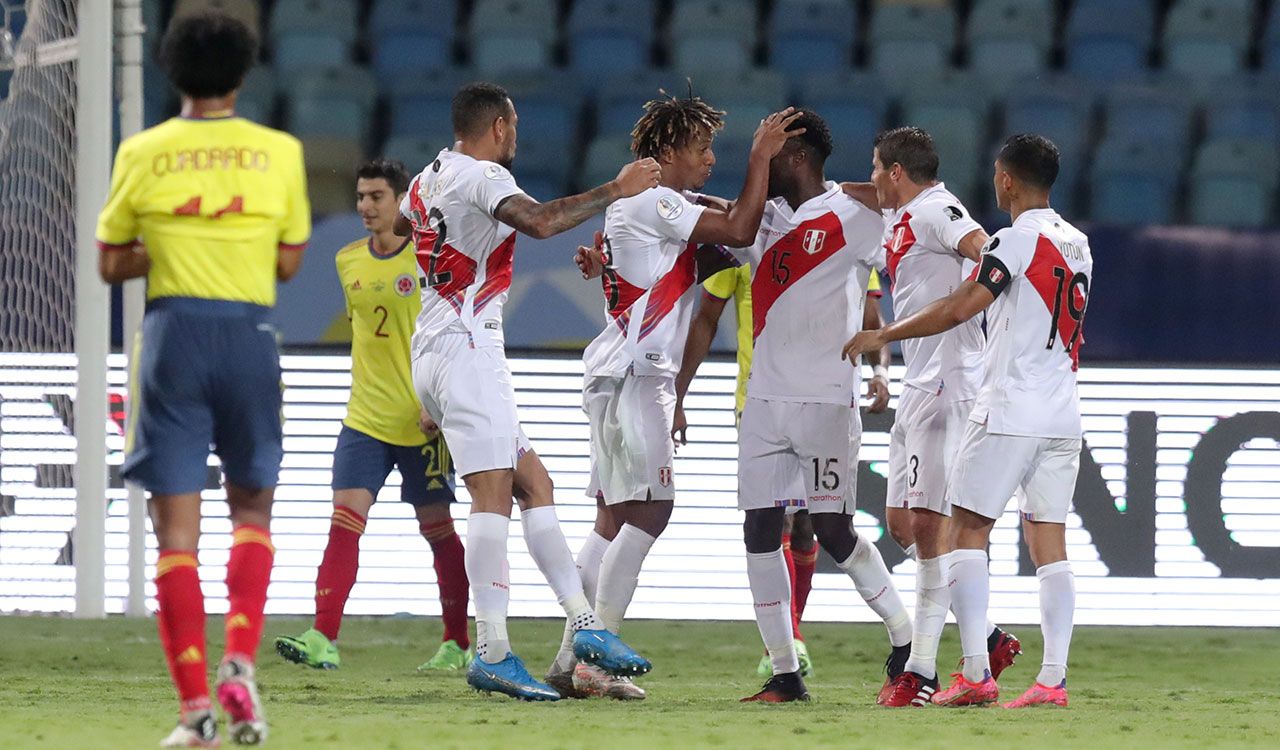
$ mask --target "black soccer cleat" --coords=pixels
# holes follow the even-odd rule
[[[808,701],[810,698],[799,671],[777,674],[769,678],[759,692],[751,696],[743,698],[740,702],[758,702],[781,703],[799,701]]]
[[[911,652],[911,643],[893,647],[887,658],[885,664],[886,679],[878,693],[876,701],[877,705],[884,705],[892,692],[895,679],[903,673]]]

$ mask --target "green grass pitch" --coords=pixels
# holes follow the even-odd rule
[[[813,700],[809,705],[739,705],[737,699],[759,688],[754,669],[761,651],[753,623],[632,622],[624,634],[655,662],[655,672],[641,681],[650,696],[643,704],[588,701],[530,704],[470,692],[461,675],[421,675],[414,668],[434,651],[440,625],[431,619],[350,618],[343,628],[341,671],[321,672],[282,662],[270,648],[274,635],[298,633],[310,623],[298,618],[270,618],[258,669],[274,748],[463,748],[467,749],[616,748],[982,748],[1219,748],[1274,747],[1280,732],[1280,630],[1078,628],[1072,645],[1071,708],[1012,712],[999,709],[880,709],[873,705],[887,648],[883,628],[869,625],[806,624],[817,672],[807,681]],[[0,617],[0,748],[151,748],[173,727],[176,706],[152,621],[81,621],[49,617]],[[512,640],[536,676],[542,673],[560,641],[560,622],[517,620],[511,623]],[[1014,627],[1027,652],[1002,678],[1004,700],[1015,698],[1035,677],[1040,650],[1038,627]],[[945,665],[958,653],[953,626],[941,646]],[[212,658],[220,653],[221,619],[210,618]]]

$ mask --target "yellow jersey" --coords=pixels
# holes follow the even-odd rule
[[[236,117],[174,118],[123,141],[116,155],[109,198],[99,217],[96,235],[103,251],[128,249],[140,240],[150,257],[151,267],[147,275],[147,299],[182,297],[237,301],[273,307],[276,297],[276,272],[278,252],[300,251],[310,236],[311,222],[301,143],[295,137]]]
[[[344,424],[381,441],[398,446],[420,446],[427,440],[419,428],[420,403],[412,383],[410,345],[416,318],[422,306],[419,290],[416,259],[408,238],[394,254],[379,257],[372,250],[372,237],[349,243],[337,253],[336,264],[352,329],[352,388]]]
[[[753,322],[751,300],[751,269],[747,263],[735,268],[725,269],[711,276],[702,283],[707,294],[722,300],[733,298],[737,323],[737,355],[738,371],[735,396],[736,410],[740,415],[745,406],[747,385],[753,353]],[[881,289],[877,273],[872,271],[868,285],[868,294],[880,295]]]

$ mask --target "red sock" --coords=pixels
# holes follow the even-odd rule
[[[354,510],[344,506],[337,506],[333,512],[328,542],[317,574],[315,599],[316,609],[314,627],[332,641],[337,641],[345,604],[357,577],[360,539],[365,529],[366,519]]]
[[[233,540],[228,563],[226,582],[230,607],[225,620],[226,656],[235,655],[253,663],[260,642],[264,618],[264,611],[273,563],[274,551],[269,530],[258,526],[242,525],[233,529]]]
[[[469,648],[470,644],[467,627],[467,610],[469,594],[469,585],[464,562],[464,547],[455,530],[452,519],[434,524],[420,523],[420,531],[432,548],[442,611],[444,630],[443,641],[453,640],[463,649]]]
[[[157,564],[155,581],[159,606],[157,620],[160,639],[173,680],[178,692],[182,713],[210,709],[210,702],[206,666],[205,622],[204,599],[199,580],[196,555],[195,551],[173,550],[161,550]]]
[[[797,619],[802,618],[812,586],[812,580],[815,572],[818,555],[818,548],[816,544],[809,550],[794,550],[793,554],[795,569],[795,587],[793,595],[793,601]]]
[[[803,636],[800,630],[800,617],[796,605],[796,569],[791,546],[791,534],[783,534],[782,548],[789,578],[792,595],[791,602],[791,611],[793,634],[795,639],[803,641]]]

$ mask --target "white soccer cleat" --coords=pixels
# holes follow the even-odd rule
[[[243,745],[255,745],[263,743],[267,737],[268,730],[254,677],[254,668],[251,663],[235,658],[228,658],[223,661],[218,670],[217,697],[227,716],[228,722],[228,733],[232,742]]]
[[[193,714],[181,721],[168,736],[159,742],[161,748],[215,748],[220,747],[220,740],[217,733],[217,724],[211,712],[203,711],[197,714]]]
[[[604,697],[619,700],[644,700],[647,693],[632,681],[630,677],[611,675],[599,667],[580,662],[574,669],[572,682],[575,690],[583,697]]]

